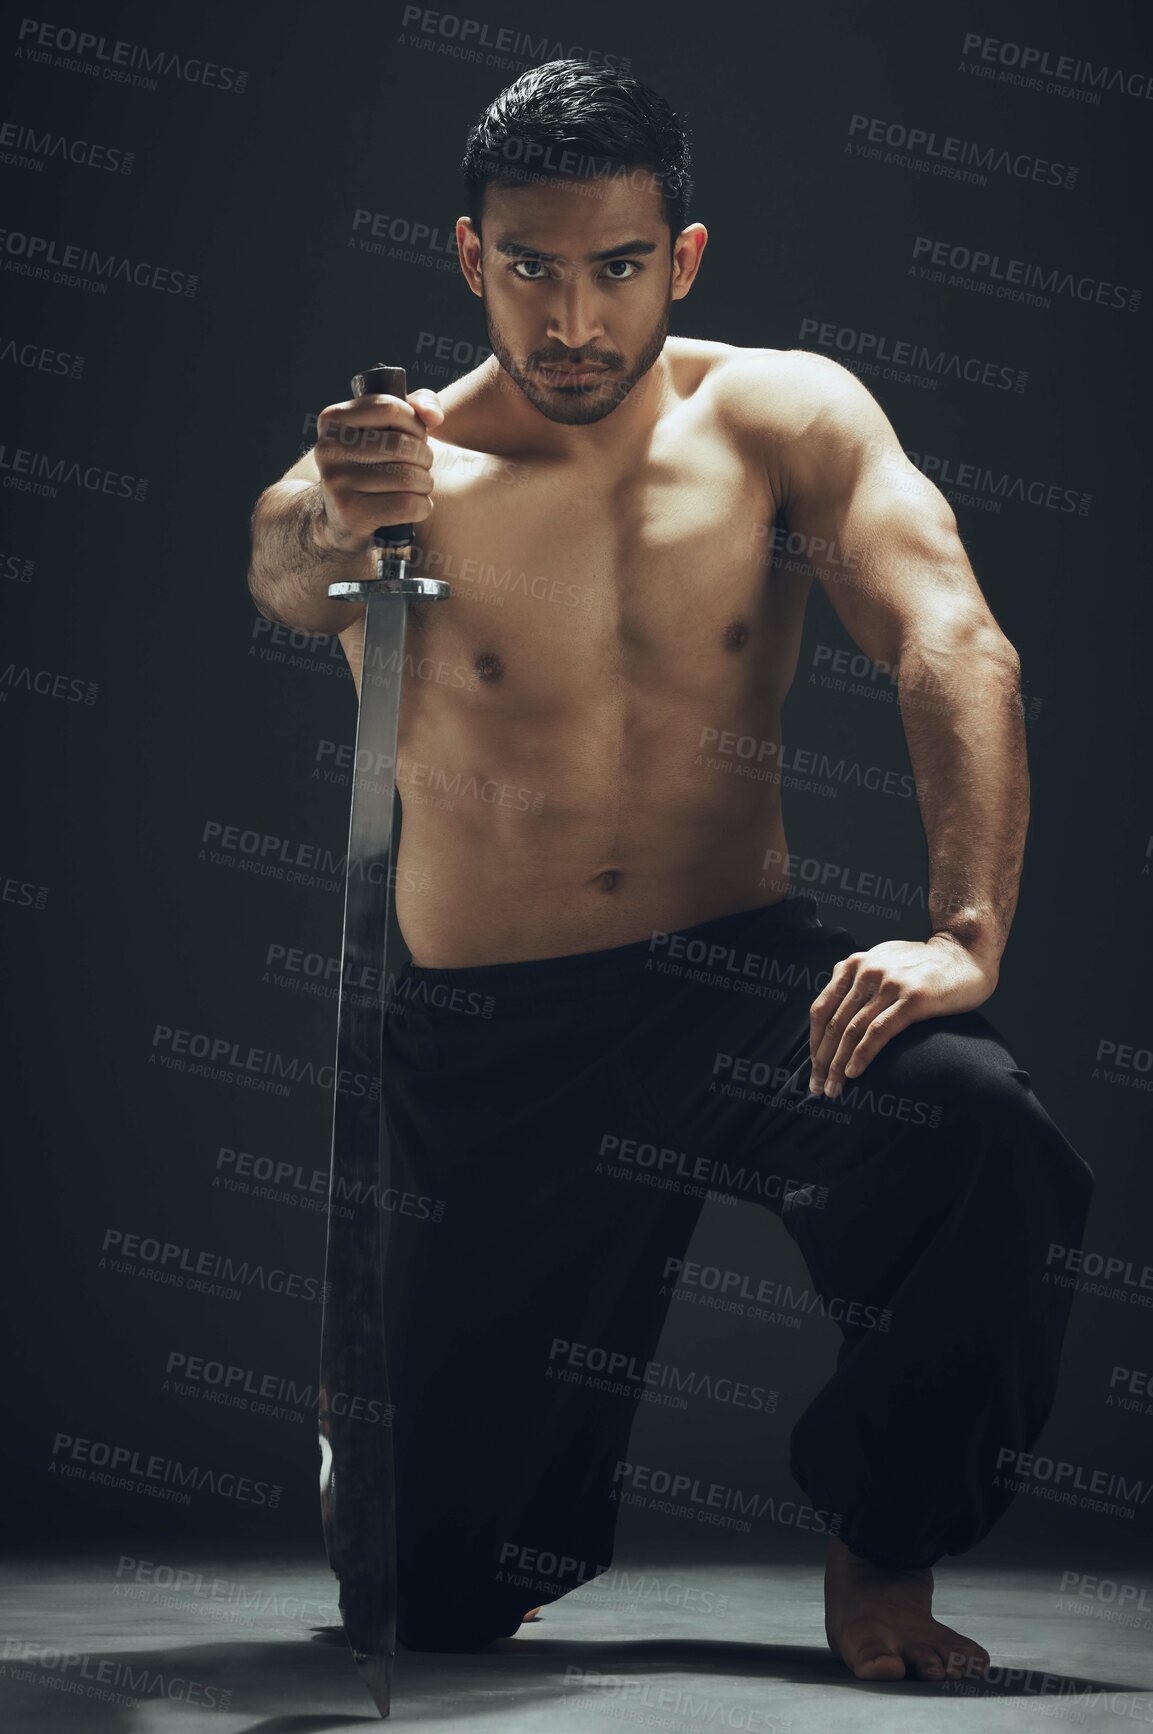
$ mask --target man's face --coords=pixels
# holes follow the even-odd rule
[[[643,170],[611,178],[521,186],[490,185],[485,192],[481,241],[466,219],[458,225],[463,269],[483,301],[489,341],[498,361],[532,405],[553,422],[591,424],[612,413],[652,367],[665,344],[671,300],[685,292],[659,189]],[[694,241],[687,246],[694,262],[699,249]]]

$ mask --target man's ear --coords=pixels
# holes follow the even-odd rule
[[[457,219],[455,231],[461,270],[472,292],[479,297],[482,293],[482,246],[481,237],[470,217],[462,216]]]
[[[708,231],[702,223],[695,222],[678,233],[673,245],[673,272],[671,286],[672,299],[681,299],[687,294],[696,278],[704,248],[708,239]]]

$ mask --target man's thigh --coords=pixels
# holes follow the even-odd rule
[[[634,1025],[615,1049],[611,1060],[637,1115],[628,1132],[663,1147],[666,1168],[709,1189],[759,1202],[779,1212],[796,1182],[817,1178],[800,1166],[816,1128],[832,1120],[834,1105],[808,1095],[810,1007],[838,961],[858,946],[847,929],[797,921],[781,924],[770,905],[725,957],[713,960],[707,970],[667,967],[638,987]]]
[[[445,1552],[480,1581],[501,1556],[539,1552],[588,1562],[588,1547],[611,1542],[613,1464],[624,1456],[641,1385],[634,1375],[655,1350],[669,1301],[659,1279],[668,1256],[687,1246],[703,1198],[631,1186],[614,1176],[598,1155],[607,1135],[635,1118],[627,1089],[605,1058],[629,1018],[607,1001],[587,1017],[534,1015],[508,1019],[502,1029],[442,1026],[422,1059],[419,1042],[399,1043],[392,1084],[394,1190],[423,1201],[419,1214],[394,1215],[389,1225],[385,1294],[402,1555],[423,1562]]]
[[[811,1005],[840,959],[861,947],[848,929],[818,925],[774,934],[768,921],[761,938],[753,927],[728,970],[713,970],[707,986],[685,979],[655,986],[643,997],[633,1029],[612,1056],[623,1083],[631,1083],[642,1118],[631,1130],[678,1152],[679,1170],[715,1190],[757,1201],[779,1212],[791,1231],[803,1206],[837,1197],[848,1215],[884,1200],[933,1209],[971,1178],[974,1164],[993,1159],[1006,1186],[1017,1166],[1038,1165],[1078,1189],[1090,1172],[1053,1124],[1001,1032],[982,1010],[922,1020],[897,1033],[835,1099],[810,1093],[809,1024]],[[769,991],[748,991],[748,978]]]

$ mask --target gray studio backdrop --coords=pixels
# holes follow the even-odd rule
[[[1153,276],[1130,189],[1148,184],[1153,50],[1130,6],[1051,7],[1013,26],[974,5],[857,7],[839,0],[758,9],[469,4],[460,14],[400,5],[111,7],[87,0],[67,25],[12,18],[0,38],[9,87],[2,144],[4,320],[0,340],[3,640],[0,704],[8,785],[0,910],[6,1001],[8,1448],[21,1492],[14,1518],[28,1536],[138,1545],[161,1534],[319,1543],[314,1413],[341,893],[356,698],[337,641],[289,634],[257,617],[244,586],[252,501],[313,441],[314,416],[372,361],[404,363],[411,384],[442,386],[485,354],[484,322],[454,263],[465,128],[496,91],[533,61],[575,51],[623,66],[665,92],[693,127],[699,218],[712,234],[699,283],[673,314],[678,333],[835,355],[873,389],[914,459],[946,489],[984,591],[1022,658],[1035,807],[1020,908],[991,1014],[1099,1184],[1080,1280],[1061,1395],[1042,1444],[1053,1461],[1127,1480],[1116,1511],[1025,1495],[987,1545],[1051,1546],[1070,1568],[1148,1546],[1153,1282],[1148,1151],[1153,1061],[1147,970],[1153,829],[1144,767],[1148,738],[1147,378]],[[784,796],[799,881],[864,942],[924,934],[924,852],[892,680],[855,649],[816,591],[785,731],[789,745],[826,761]],[[786,1299],[774,1319],[677,1302],[660,1357],[775,1391],[771,1409],[717,1399],[641,1407],[634,1458],[788,1500],[787,1431],[830,1367],[836,1327]],[[765,1212],[710,1205],[693,1256],[748,1287],[806,1284],[795,1248]],[[630,1510],[623,1534],[693,1547],[702,1531]],[[187,1501],[172,1497],[174,1465],[210,1471]],[[802,1525],[785,1518],[753,1543],[792,1546]]]

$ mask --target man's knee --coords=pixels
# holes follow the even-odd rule
[[[506,1602],[485,1601],[481,1595],[466,1607],[434,1594],[402,1597],[398,1611],[397,1641],[404,1649],[463,1653],[483,1650],[499,1639],[516,1633],[523,1621],[524,1609],[510,1613]]]
[[[966,1169],[992,1167],[1002,1184],[1016,1176],[1027,1182],[1042,1179],[1088,1204],[1093,1184],[1092,1170],[1065,1139],[1032,1088],[1029,1074],[1019,1067],[991,1024],[978,1012],[909,1025],[890,1040],[853,1084],[870,1087],[868,1097],[859,1104],[915,1130],[920,1129],[950,1144],[950,1170],[958,1180]]]

